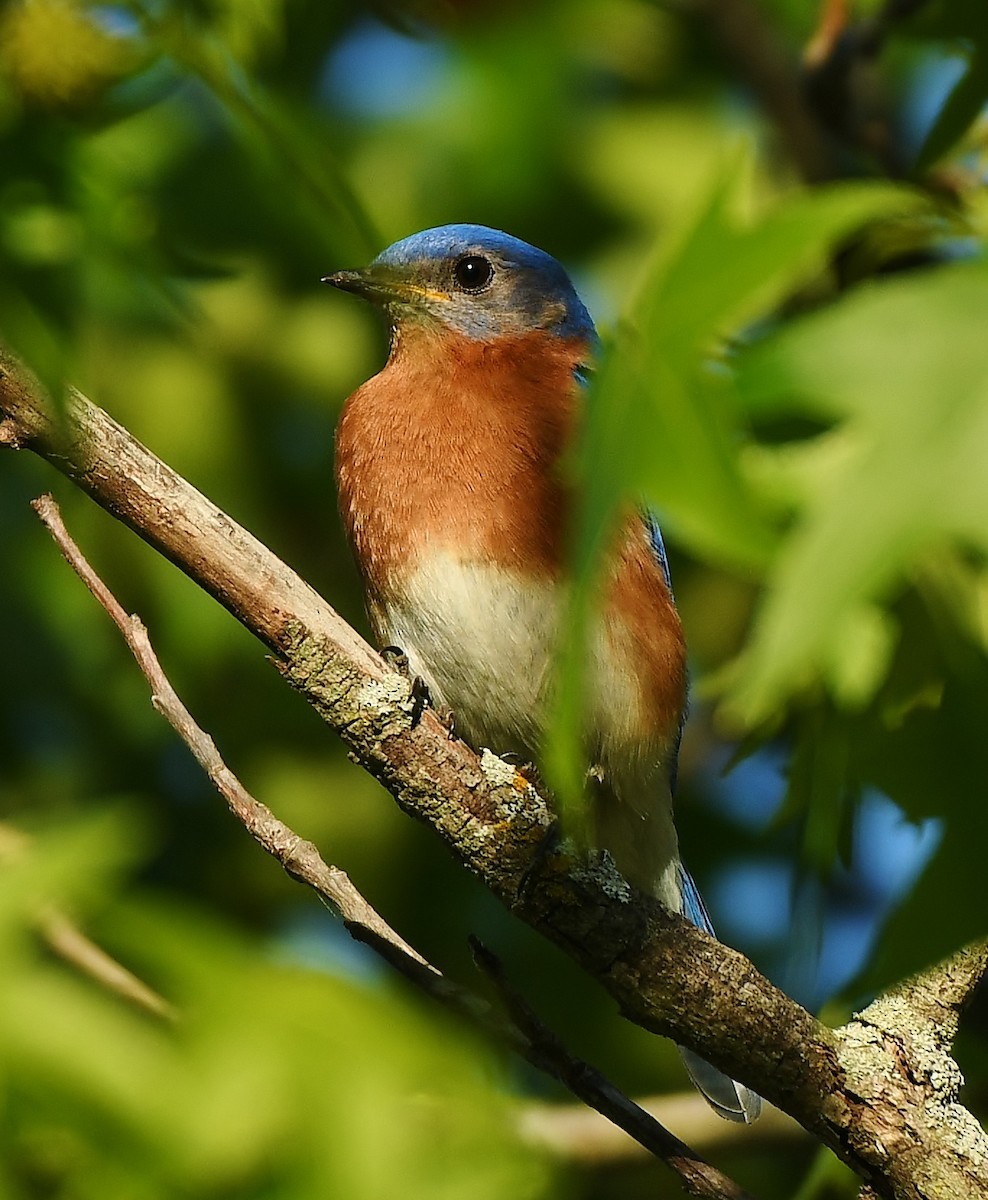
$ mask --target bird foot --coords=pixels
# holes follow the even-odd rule
[[[379,651],[380,655],[391,668],[408,679],[412,678],[407,655],[402,648],[394,645],[387,645]]]
[[[411,725],[413,729],[419,724],[426,707],[432,708],[440,722],[446,729],[450,739],[452,740],[454,723],[452,710],[436,705],[426,680],[421,676],[412,672],[407,654],[399,646],[386,646],[380,652],[381,656],[389,666],[409,681],[409,694],[411,702]]]
[[[515,892],[516,900],[523,901],[526,897],[535,879],[548,859],[559,850],[562,840],[562,834],[559,820],[554,818],[535,848],[532,858],[522,875]]]
[[[537,766],[531,761],[525,759],[523,755],[508,750],[498,756],[514,767],[517,772],[532,786],[537,790],[542,790],[543,782]]]

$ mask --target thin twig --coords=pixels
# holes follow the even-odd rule
[[[48,908],[39,918],[39,929],[42,937],[53,952],[110,991],[150,1014],[165,1021],[174,1022],[179,1018],[175,1007],[90,939],[68,918],[56,909]]]
[[[875,13],[853,21],[851,7],[846,0],[822,0],[818,27],[803,51],[803,85],[807,104],[822,128],[828,129],[850,147],[870,157],[883,173],[892,178],[902,178],[909,166],[895,137],[895,123],[890,114],[887,90],[877,71],[878,58],[886,43],[900,25],[921,10],[929,0],[886,0]]]
[[[493,982],[513,1022],[526,1037],[533,1053],[527,1057],[544,1071],[560,1081],[575,1095],[622,1129],[652,1153],[670,1165],[681,1177],[689,1193],[695,1196],[722,1197],[726,1200],[752,1200],[750,1195],[703,1160],[688,1146],[664,1127],[646,1110],[616,1089],[593,1067],[572,1055],[552,1031],[548,1029],[508,980],[500,960],[476,938],[471,938],[471,947],[476,965]]]
[[[898,26],[925,6],[929,0],[886,0],[875,14],[851,23],[846,0],[823,0],[818,26],[799,59],[795,48],[787,43],[759,0],[692,0],[686,10],[700,16],[760,106],[797,171],[808,184],[843,177],[860,170],[860,152],[864,152],[881,172],[895,179],[903,175],[900,149],[893,144],[892,129],[882,91],[873,69],[882,47]]]
[[[325,863],[314,845],[298,836],[246,790],[221,757],[211,737],[196,724],[163,671],[151,645],[146,628],[136,615],[128,615],[82,554],[66,528],[54,498],[49,494],[32,501],[32,506],[51,533],[69,564],[116,624],[152,689],[152,704],[181,737],[233,813],[266,851],[278,860],[288,874],[310,886],[353,929],[365,929],[377,939],[392,945],[403,957],[413,960],[419,967],[441,979],[441,973],[401,938],[365,900],[342,870]]]
[[[53,905],[46,905],[37,916],[36,923],[39,934],[52,952],[97,982],[100,986],[155,1017],[169,1021],[177,1020],[177,1012],[172,1005],[94,942],[63,912]],[[32,840],[29,835],[5,823],[0,823],[0,863],[18,860],[28,849]]]
[[[709,1200],[752,1200],[733,1181],[694,1153],[592,1067],[571,1055],[551,1031],[538,1021],[517,995],[505,1022],[483,1000],[450,981],[393,930],[357,890],[343,870],[325,863],[314,844],[302,839],[245,789],[222,759],[212,739],[196,723],[175,692],[153,650],[146,628],[136,615],[128,615],[85,558],[67,530],[53,496],[44,495],[31,503],[68,562],[119,628],[152,690],[152,705],[173,726],[238,819],[266,851],[274,856],[290,876],[312,888],[343,920],[350,934],[372,948],[418,987],[499,1036],[534,1065],[565,1085],[578,1097],[614,1121],[679,1175],[688,1193]]]

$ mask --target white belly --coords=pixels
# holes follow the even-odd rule
[[[372,616],[378,638],[405,651],[412,672],[426,680],[436,706],[451,708],[456,732],[476,748],[517,754],[538,764],[543,731],[550,712],[565,591],[560,584],[542,583],[488,566],[436,554],[419,566],[397,601],[375,607]],[[632,666],[619,642],[600,620],[592,633],[585,669],[584,717],[587,731],[588,767],[592,765],[599,843],[612,851],[620,868],[634,883],[660,896],[670,907],[679,908],[679,889],[675,879],[677,851],[664,753],[669,747],[656,745],[641,733],[646,726]]]
[[[435,704],[452,709],[458,733],[476,745],[500,753],[511,751],[531,757],[536,754],[547,713],[549,690],[553,682],[550,668],[559,627],[560,595],[555,586],[518,578],[486,566],[460,562],[445,554],[433,557],[415,573],[399,600],[377,609],[373,614],[378,636],[401,648],[408,656],[411,669],[428,683]]]

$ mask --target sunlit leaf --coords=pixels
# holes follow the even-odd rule
[[[577,793],[583,673],[579,645],[590,616],[590,591],[616,510],[629,502],[646,503],[667,519],[672,533],[705,554],[750,569],[765,569],[779,536],[775,518],[740,471],[739,452],[748,436],[744,414],[733,393],[732,381],[712,359],[722,338],[739,322],[767,309],[823,261],[827,249],[863,222],[916,204],[907,193],[885,187],[849,187],[792,196],[764,216],[746,219],[738,213],[739,198],[733,188],[718,183],[699,215],[670,237],[629,316],[621,324],[596,380],[583,433],[582,506],[575,557],[578,583],[571,616],[571,642],[561,661],[557,720],[549,754],[555,784],[569,797]]]
[[[751,352],[740,373],[745,394],[755,412],[781,406],[843,417],[857,445],[804,514],[769,574],[769,587],[732,701],[750,722],[766,714],[785,696],[807,684],[838,651],[853,611],[863,603],[892,596],[925,552],[961,538],[988,551],[988,477],[983,467],[988,445],[988,356],[979,318],[988,299],[988,274],[982,266],[944,268],[916,279],[892,281],[864,289],[837,308],[808,318]]]

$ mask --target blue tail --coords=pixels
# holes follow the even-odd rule
[[[678,1048],[687,1071],[695,1085],[708,1102],[719,1115],[729,1120],[749,1124],[757,1119],[761,1111],[762,1099],[747,1087],[734,1081],[693,1052],[683,1047]],[[679,869],[683,914],[695,925],[715,937],[713,928],[695,884],[681,863]]]

